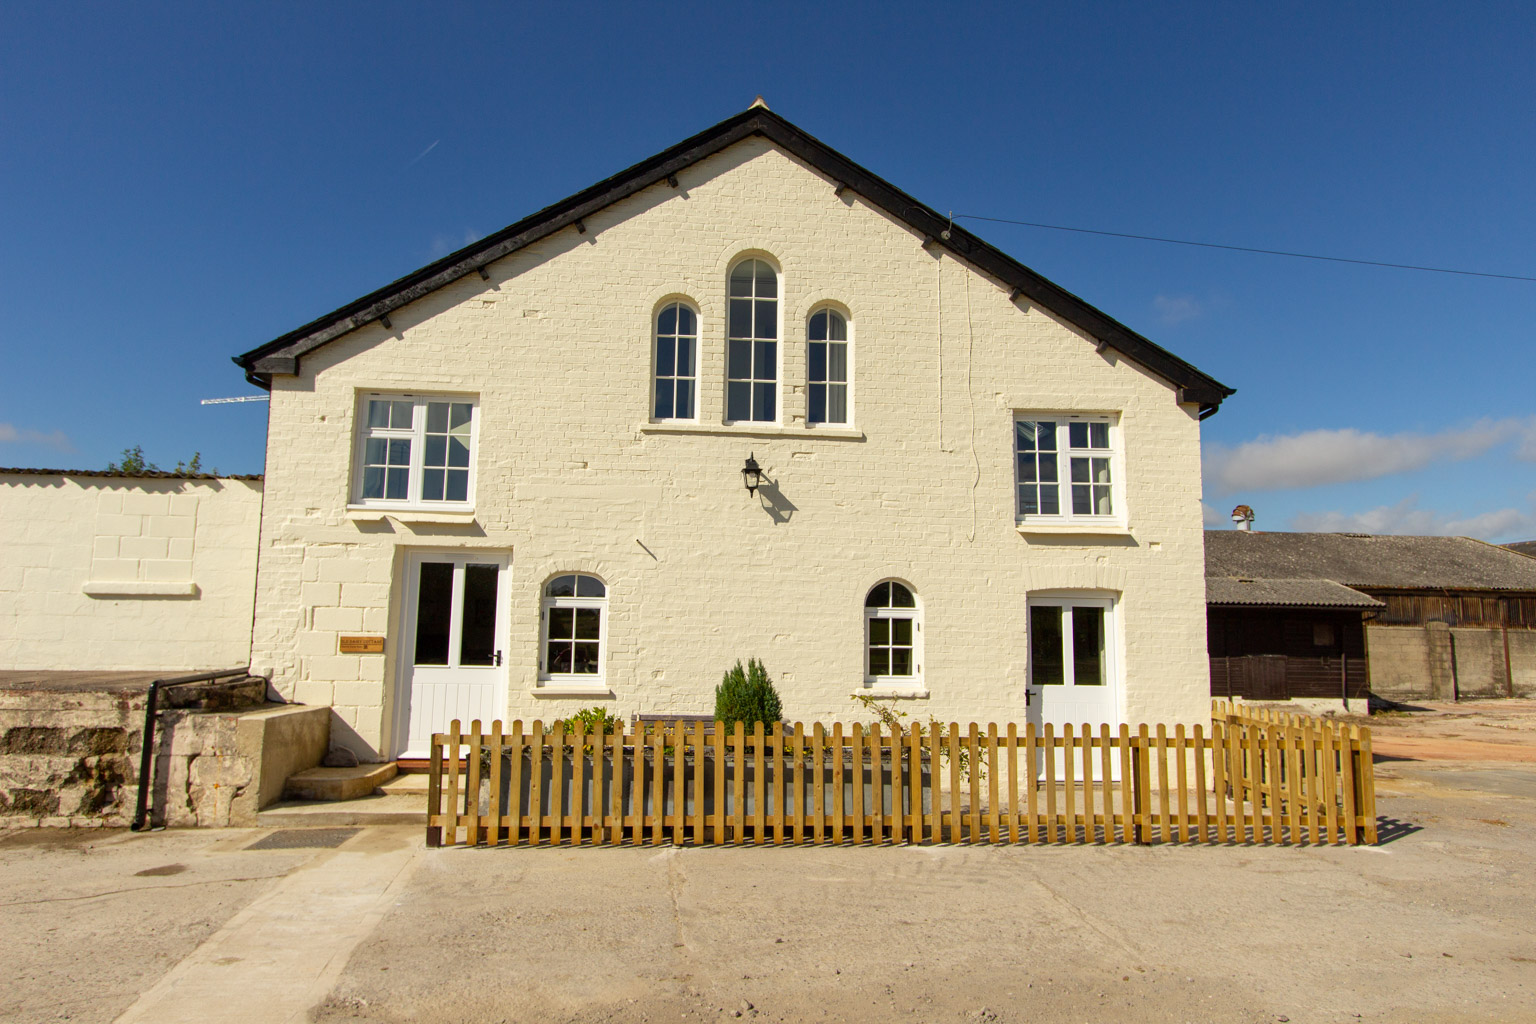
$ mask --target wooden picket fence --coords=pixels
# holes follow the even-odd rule
[[[1008,724],[887,727],[858,724],[719,728],[719,723],[637,723],[621,731],[588,734],[579,726],[492,722],[488,731],[477,721],[432,737],[427,845],[745,844],[1018,843],[1376,843],[1369,730],[1308,718],[1281,721],[1218,703],[1211,726],[1099,729]]]

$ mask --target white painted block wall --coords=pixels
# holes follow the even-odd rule
[[[507,717],[553,719],[595,701],[537,697],[540,586],[556,572],[594,572],[610,584],[608,675],[614,712],[709,712],[720,674],[739,658],[760,657],[776,680],[791,720],[846,718],[862,685],[863,596],[886,576],[910,582],[925,608],[927,699],[903,705],[917,719],[1024,721],[1026,596],[1037,590],[1092,588],[1119,592],[1126,721],[1197,722],[1209,717],[1197,411],[1159,380],[962,265],[924,250],[917,236],[759,138],[738,144],[680,174],[680,189],[659,184],[529,248],[414,303],[303,358],[299,376],[274,377],[253,664],[293,700],[333,704],[346,725],[332,734],[362,750],[389,754],[400,571],[407,548],[480,548],[513,553]],[[481,401],[475,522],[471,526],[348,519],[356,398],[372,389],[476,393]],[[1013,519],[1012,424],[1015,410],[1113,411],[1123,417],[1129,537],[1020,535]],[[782,269],[782,430],[723,427],[724,297],[728,267],[747,252],[767,253]],[[682,435],[648,430],[652,316],[673,297],[690,299],[701,311],[700,421],[709,431]],[[804,323],[813,306],[830,300],[848,309],[852,324],[856,440],[806,430]],[[780,522],[743,490],[740,468],[751,452],[795,510]],[[385,655],[339,655],[338,635],[358,631],[388,635]]]
[[[77,670],[161,670],[187,672],[244,666],[249,656],[262,481],[236,479],[190,480],[72,475],[0,474],[0,669]]]

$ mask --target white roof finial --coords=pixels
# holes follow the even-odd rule
[[[758,95],[748,109],[756,109],[760,108],[768,111],[770,108],[761,95]]]

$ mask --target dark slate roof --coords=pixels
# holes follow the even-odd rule
[[[760,135],[906,225],[930,244],[944,249],[1176,386],[1180,402],[1198,403],[1207,414],[1235,391],[1040,275],[759,104],[660,153],[234,359],[252,383],[268,388],[273,374],[296,374],[301,356],[388,313],[655,184],[674,181],[678,172],[749,137]]]
[[[1506,547],[1521,554],[1536,558],[1536,540],[1511,543],[1504,545]]]
[[[1369,608],[1384,607],[1384,602],[1328,579],[1261,579],[1238,577],[1208,577],[1206,581],[1207,603],[1212,605],[1280,607],[1299,606],[1326,608]]]
[[[115,471],[32,468],[0,467],[0,475],[89,477],[128,480],[147,479],[222,480],[262,481],[263,474],[222,474],[200,473],[191,474],[159,471],[129,474]]]
[[[1354,588],[1392,590],[1508,590],[1536,592],[1536,561],[1502,547],[1466,537],[1427,537],[1326,533],[1283,533],[1212,530],[1205,533],[1206,578],[1235,577],[1262,579],[1328,579]]]

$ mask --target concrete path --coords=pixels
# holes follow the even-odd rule
[[[376,927],[409,879],[425,851],[418,843],[403,842],[400,834],[381,831],[355,837],[338,850],[320,855],[279,882],[231,919],[145,993],[117,1019],[119,1024],[295,1024],[309,1019],[309,1011],[328,994],[358,943]]]

